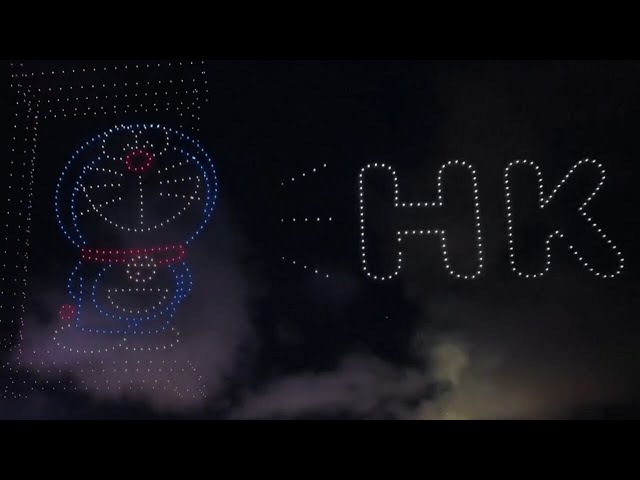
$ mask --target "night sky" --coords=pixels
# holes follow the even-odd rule
[[[6,267],[21,258],[15,241],[6,240],[0,333],[2,338],[0,418],[417,419],[551,419],[640,417],[640,348],[637,199],[640,117],[640,61],[322,61],[204,61],[207,85],[198,92],[199,121],[185,123],[170,109],[161,113],[124,113],[40,120],[34,181],[23,341],[12,320],[14,271]],[[57,178],[75,150],[86,140],[118,124],[152,122],[189,132],[214,159],[220,193],[209,225],[187,249],[195,287],[176,313],[175,324],[181,331],[181,344],[171,358],[195,362],[206,388],[207,399],[185,403],[153,390],[124,395],[102,390],[53,391],[48,387],[31,389],[39,374],[13,370],[16,344],[48,345],[64,299],[67,279],[79,257],[56,224],[53,199]],[[358,173],[366,164],[388,164],[398,173],[401,202],[434,202],[439,168],[452,159],[469,163],[477,173],[485,267],[477,279],[456,279],[447,274],[437,237],[403,239],[403,267],[398,278],[381,282],[367,278],[360,265]],[[530,160],[540,167],[548,195],[576,162],[594,158],[606,168],[606,180],[588,211],[624,256],[624,273],[612,279],[597,278],[577,262],[562,239],[553,240],[551,269],[543,278],[520,278],[509,266],[504,170],[513,160]],[[371,261],[381,268],[393,268],[396,229],[447,228],[449,256],[460,270],[474,270],[473,185],[463,170],[451,170],[443,179],[444,207],[435,212],[397,211],[387,175],[367,183],[372,238],[381,240]],[[597,171],[586,168],[568,182],[547,218],[537,216],[535,174],[514,175],[512,186],[517,219],[529,219],[517,238],[523,269],[535,269],[543,263],[545,233],[558,224],[599,271],[615,270],[615,261],[576,211],[597,182]],[[6,187],[14,109],[9,63],[3,61],[0,106],[7,123],[2,135]],[[30,72],[124,64],[111,61],[28,61],[23,68]],[[63,381],[73,385],[94,380],[82,365],[65,372]],[[193,76],[189,70],[154,74],[157,81]],[[190,93],[176,92],[171,103],[194,101]],[[132,74],[122,71],[109,79],[120,82]],[[110,352],[104,361],[121,361],[118,352]],[[111,240],[114,248],[125,248],[126,239]],[[13,202],[5,219],[18,218]],[[4,227],[9,235],[22,236],[14,226]],[[72,339],[82,349],[82,336]],[[48,79],[37,84],[46,91]],[[179,225],[169,236],[180,236]]]

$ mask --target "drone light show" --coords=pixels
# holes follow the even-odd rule
[[[121,418],[252,419],[401,419],[405,420],[631,418],[640,413],[638,312],[635,207],[638,148],[634,140],[640,113],[629,106],[639,96],[637,62],[612,62],[616,75],[599,76],[598,62],[431,62],[31,60],[5,63],[8,129],[6,139],[0,304],[0,412],[3,419],[117,419]],[[581,88],[568,89],[566,82],[580,82]]]

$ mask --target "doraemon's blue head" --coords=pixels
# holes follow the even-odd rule
[[[130,247],[175,244],[187,245],[200,233],[211,217],[217,198],[217,179],[213,162],[197,141],[180,132],[158,125],[118,125],[93,138],[79,148],[64,168],[56,188],[55,209],[59,224],[66,236],[78,247],[107,248],[123,243]]]

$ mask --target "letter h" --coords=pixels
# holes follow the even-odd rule
[[[359,214],[361,266],[366,275],[371,279],[383,281],[392,279],[399,275],[403,261],[402,241],[404,237],[434,235],[440,238],[441,250],[446,270],[452,276],[458,279],[474,279],[482,273],[483,267],[483,254],[478,191],[478,183],[476,173],[472,166],[463,161],[454,160],[448,162],[441,166],[437,178],[437,200],[433,202],[401,202],[399,198],[399,191],[397,174],[390,165],[379,163],[368,164],[359,171]],[[474,228],[476,255],[475,270],[466,274],[457,272],[452,266],[449,257],[447,242],[447,228],[442,227],[426,229],[398,229],[394,226],[386,225],[387,234],[391,230],[394,237],[394,244],[397,248],[395,252],[395,265],[390,272],[376,272],[372,269],[368,241],[367,224],[370,219],[365,203],[365,197],[366,175],[368,171],[377,169],[386,175],[390,175],[393,183],[393,203],[392,212],[405,211],[415,211],[428,208],[430,212],[437,213],[442,211],[445,204],[442,189],[442,181],[445,171],[450,167],[464,167],[472,177],[473,187]]]

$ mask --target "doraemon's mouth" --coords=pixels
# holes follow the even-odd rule
[[[178,306],[185,298],[191,290],[191,273],[184,260],[185,250],[182,245],[174,245],[122,250],[96,249],[82,249],[82,264],[87,263],[87,277],[75,275],[75,283],[80,292],[85,291],[88,295],[83,300],[82,295],[73,298],[81,305],[76,321],[77,328],[95,333],[124,334],[150,334],[159,333],[169,328]]]
[[[143,275],[131,275],[141,270],[122,265],[106,267],[96,280],[92,292],[93,302],[102,316],[111,319],[143,324],[161,316],[173,309],[179,301],[182,282],[182,277],[176,274],[173,266],[166,266],[151,270],[147,268],[142,269]]]
[[[110,305],[110,310],[123,315],[132,316],[147,315],[162,309],[168,305],[171,295],[170,289],[166,288],[150,288],[141,287],[137,288],[106,288],[106,295]]]
[[[158,268],[156,274],[148,278],[148,268],[143,269],[144,275],[130,276],[138,270],[122,265],[105,266],[91,283],[89,304],[96,314],[82,315],[78,322],[79,327],[96,333],[125,334],[149,334],[158,333],[170,327],[171,322],[178,306],[188,294],[191,284],[189,270],[183,262],[176,265],[166,265]]]

